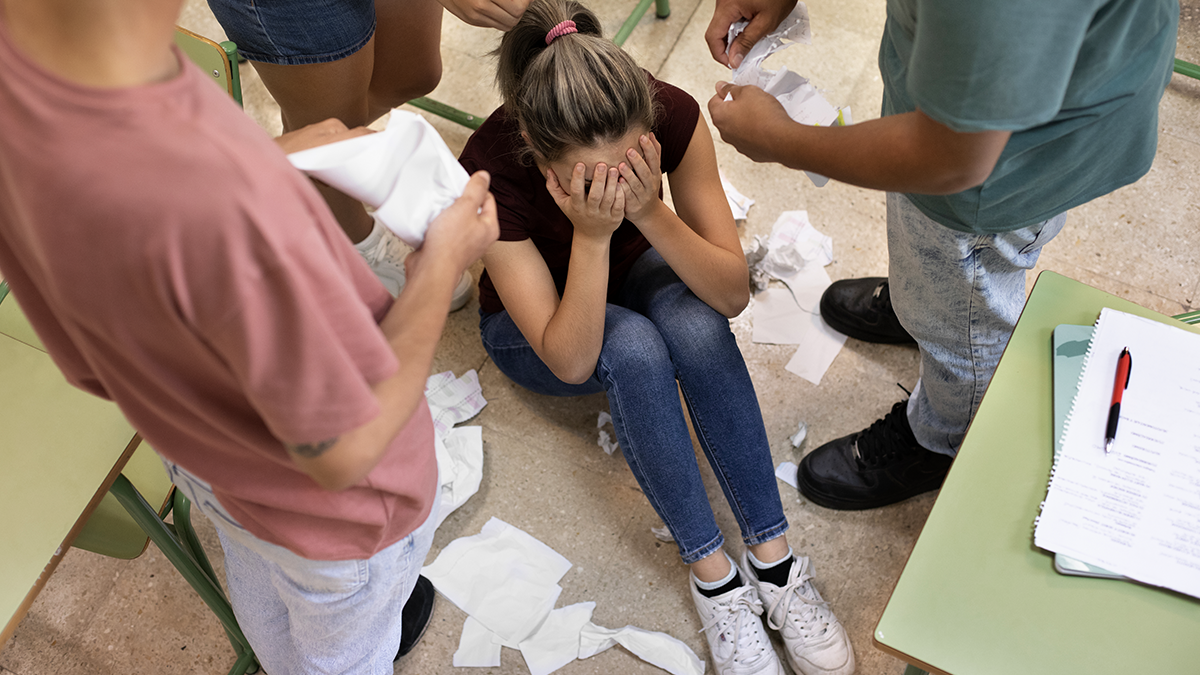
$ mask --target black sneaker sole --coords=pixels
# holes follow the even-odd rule
[[[813,503],[828,509],[845,511],[866,510],[878,508],[901,502],[916,496],[939,489],[944,481],[944,475],[935,482],[930,481],[903,491],[872,499],[852,499],[824,493],[808,479],[802,465],[798,475],[799,492],[806,498]]]

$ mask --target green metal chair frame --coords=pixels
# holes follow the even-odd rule
[[[467,128],[474,130],[481,126],[486,116],[480,116],[465,112],[448,105],[427,97],[421,97],[407,102],[412,106],[443,118]],[[622,25],[613,39],[614,43],[619,46],[623,45],[652,4],[656,5],[655,17],[661,19],[666,19],[670,14],[669,0],[640,0],[638,4]]]

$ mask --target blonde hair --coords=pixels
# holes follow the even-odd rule
[[[528,148],[543,161],[554,162],[570,147],[590,147],[619,139],[634,128],[652,129],[655,115],[655,105],[645,73],[623,49],[602,37],[599,19],[589,10],[573,0],[533,0],[515,27],[504,34],[499,47],[497,81],[506,107],[527,139]],[[559,36],[546,45],[547,33],[566,20],[574,21],[577,32]]]

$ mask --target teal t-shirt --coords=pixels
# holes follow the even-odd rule
[[[878,59],[884,82],[883,115],[919,110],[955,131],[1009,130],[1013,132],[992,173],[981,186],[948,196],[907,195],[923,213],[949,228],[969,232],[1003,232],[1032,225],[1136,180],[1148,171],[1157,148],[1157,106],[1172,71],[1179,15],[1178,0],[888,0],[886,25]]]

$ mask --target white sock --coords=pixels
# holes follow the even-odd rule
[[[747,551],[749,560],[753,567],[760,570],[764,570],[776,565],[790,556],[795,555],[790,545],[786,555],[773,562],[765,563],[756,558],[752,551]]]
[[[695,577],[695,582],[699,588],[706,590],[714,590],[729,583],[734,579],[738,572],[738,568],[732,559],[722,550],[723,553],[730,564],[731,568],[729,572],[724,578],[717,581],[709,582],[703,581]]]

